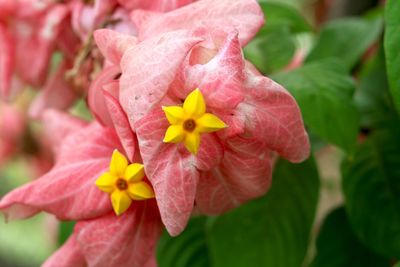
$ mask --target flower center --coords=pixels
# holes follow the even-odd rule
[[[185,121],[184,120],[183,127],[186,131],[190,132],[194,131],[194,130],[196,127],[196,123],[193,119],[189,119]]]
[[[128,188],[128,184],[125,179],[119,178],[116,183],[117,188],[120,190],[126,190]]]

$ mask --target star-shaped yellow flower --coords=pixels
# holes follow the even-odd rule
[[[116,214],[120,215],[126,211],[130,206],[133,200],[144,200],[154,198],[154,192],[150,185],[143,181],[142,181],[145,175],[143,165],[138,163],[128,164],[128,160],[118,150],[114,150],[109,167],[109,171],[104,173],[97,179],[95,183],[98,188],[104,192],[109,193],[111,198],[113,208]]]
[[[200,134],[214,132],[227,127],[225,123],[216,116],[210,113],[206,113],[206,106],[203,95],[199,89],[194,89],[187,97],[184,102],[183,107],[179,106],[164,106],[163,109],[168,120],[171,125],[167,130],[163,141],[167,143],[178,143],[183,142],[188,151],[194,154],[197,154],[200,143]]]

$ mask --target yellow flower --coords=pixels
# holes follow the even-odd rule
[[[143,165],[138,163],[128,164],[128,160],[118,150],[114,150],[109,167],[109,171],[104,173],[97,179],[95,183],[98,188],[104,192],[109,193],[112,203],[113,208],[116,214],[120,215],[126,211],[130,206],[133,200],[144,200],[154,198],[154,192],[150,185],[143,181],[142,181],[145,175]]]
[[[194,89],[187,97],[184,102],[183,107],[179,106],[173,106],[163,107],[163,110],[170,124],[171,124],[167,130],[163,141],[167,143],[178,143],[183,142],[188,151],[194,154],[197,154],[200,143],[200,134],[214,132],[227,127],[225,123],[216,116],[210,113],[206,113],[206,105],[202,94],[199,89]]]

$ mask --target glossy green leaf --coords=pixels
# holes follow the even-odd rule
[[[288,89],[296,99],[301,109],[304,120],[306,124],[313,132],[321,137],[325,140],[338,146],[347,151],[351,151],[354,149],[358,132],[359,118],[358,111],[352,98],[355,87],[353,80],[348,76],[343,68],[336,62],[329,60],[322,60],[324,61],[311,63],[290,72],[274,75],[273,78]]]
[[[204,217],[198,217],[192,219],[183,233],[177,237],[173,238],[165,231],[161,239],[158,244],[157,253],[157,259],[159,267],[210,267],[210,262],[208,254],[208,249],[206,243],[206,239],[205,224],[207,219]]]
[[[264,26],[261,30],[261,33],[270,29],[280,28],[284,27],[290,29],[291,32],[297,33],[311,31],[312,29],[311,25],[307,22],[305,18],[295,9],[289,5],[276,2],[261,2],[260,5],[263,11],[266,18],[266,22]]]
[[[371,251],[358,240],[351,227],[350,227],[346,213],[343,207],[342,207],[335,210],[328,215],[317,238],[317,254],[313,262],[310,267],[373,267],[390,267],[390,261],[387,259]]]
[[[400,112],[400,55],[399,51],[400,41],[400,1],[396,0],[388,0],[386,5],[385,12],[385,33],[384,42],[386,58],[386,61],[388,73],[390,88],[396,106],[398,111]]]
[[[265,196],[217,218],[210,226],[208,238],[211,258],[214,267],[246,267],[250,266],[267,267],[297,267],[301,266],[306,253],[318,199],[319,185],[318,175],[314,160],[311,159],[301,164],[295,165],[282,160],[277,163],[274,175],[272,188]]]
[[[394,128],[390,130],[385,130],[377,131],[362,144],[358,148],[354,156],[346,161],[343,165],[343,188],[346,200],[346,208],[352,227],[361,241],[376,252],[389,257],[395,257],[400,258],[400,137],[400,130]]]
[[[372,129],[381,128],[391,124],[397,119],[397,114],[394,108],[392,100],[389,92],[388,83],[386,75],[386,69],[383,49],[381,49],[370,62],[368,62],[364,65],[360,75],[360,80],[358,89],[355,95],[355,100],[358,108],[361,114],[361,124],[366,129]]]
[[[341,60],[348,71],[354,67],[354,66],[360,59],[362,55],[377,39],[381,33],[382,25],[381,20],[373,20],[371,21],[359,18],[347,18],[330,22],[323,27],[321,31],[314,47],[310,52],[305,62],[309,62],[329,58],[336,58]]]
[[[268,32],[261,36],[256,38],[245,47],[244,52],[246,58],[250,61],[263,73],[270,73],[274,71],[278,70],[289,64],[293,57],[295,52],[295,45],[294,40],[287,28],[281,28],[276,30]]]

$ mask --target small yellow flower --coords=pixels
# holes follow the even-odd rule
[[[214,132],[227,127],[225,123],[216,116],[210,113],[206,113],[206,105],[202,94],[199,89],[194,89],[187,97],[184,102],[183,107],[179,106],[173,106],[163,107],[163,110],[170,124],[171,124],[167,130],[163,141],[166,143],[178,143],[183,142],[188,151],[194,154],[197,154],[200,143],[200,134]]]
[[[154,198],[154,192],[150,185],[143,181],[142,181],[145,175],[143,165],[138,163],[128,164],[128,160],[118,150],[114,150],[109,167],[109,171],[104,173],[97,179],[95,183],[98,188],[104,192],[110,194],[113,208],[116,214],[120,215],[126,211],[130,206],[133,200],[144,200]]]

